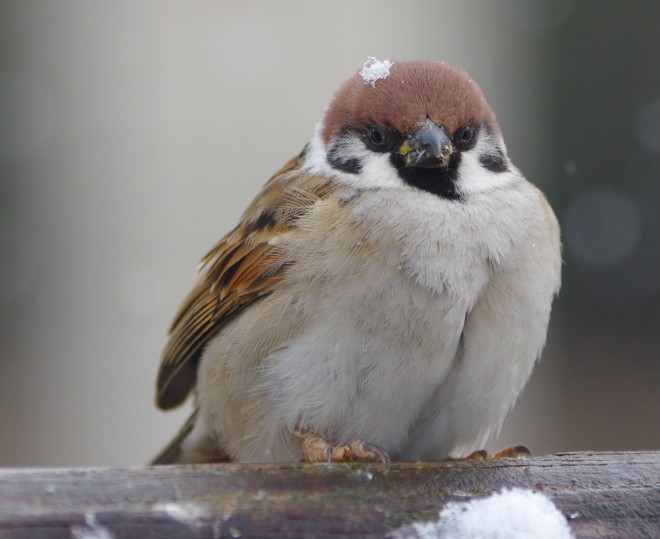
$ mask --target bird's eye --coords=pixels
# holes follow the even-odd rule
[[[455,132],[453,137],[453,141],[457,149],[461,151],[467,151],[473,148],[476,143],[476,135],[478,131],[471,123],[467,123]]]
[[[460,142],[464,144],[468,144],[472,142],[474,137],[475,131],[471,124],[466,124],[461,130],[459,134],[459,138]]]
[[[385,142],[385,134],[383,130],[379,125],[375,124],[371,124],[369,127],[369,138],[372,143],[377,146],[382,146]]]

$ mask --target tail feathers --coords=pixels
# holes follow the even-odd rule
[[[198,409],[196,408],[177,434],[161,452],[151,461],[149,465],[160,465],[194,463],[231,462],[229,455],[221,448],[217,447],[217,442],[209,437],[206,429],[198,418]]]

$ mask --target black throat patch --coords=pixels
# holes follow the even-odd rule
[[[406,166],[403,160],[403,156],[397,153],[391,153],[390,159],[403,181],[407,184],[422,190],[449,200],[462,201],[463,197],[457,188],[458,167],[462,156],[457,152],[451,156],[448,166],[445,168],[426,168]]]

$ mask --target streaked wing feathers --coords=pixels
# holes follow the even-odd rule
[[[203,258],[197,282],[179,310],[170,329],[170,338],[164,350],[157,381],[157,405],[164,409],[172,408],[182,403],[195,385],[197,366],[204,345],[220,331],[225,324],[249,305],[272,292],[273,288],[282,278],[290,261],[284,251],[278,247],[279,237],[295,232],[295,219],[318,200],[329,193],[328,182],[300,171],[302,155],[288,162],[264,187],[262,191],[245,213],[241,224],[226,236]]]

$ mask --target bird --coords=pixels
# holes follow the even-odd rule
[[[270,178],[238,222],[202,259],[195,282],[172,323],[157,377],[156,403],[162,410],[174,409],[193,396],[193,415],[152,463],[344,461],[363,460],[380,462],[457,459],[482,454],[484,445],[499,429],[526,384],[545,345],[552,303],[561,285],[561,242],[558,222],[544,194],[512,164],[494,113],[476,82],[462,68],[433,60],[394,61],[371,58],[335,92],[303,150]]]

